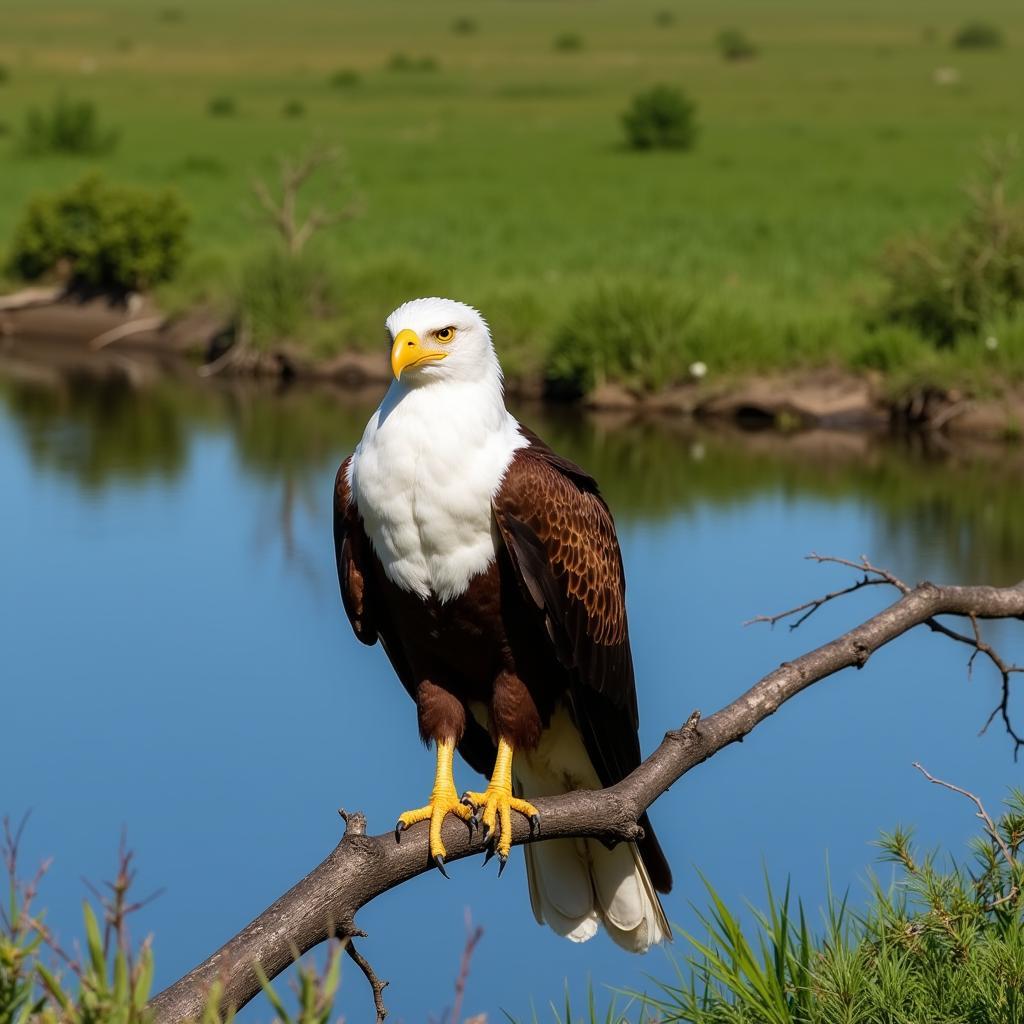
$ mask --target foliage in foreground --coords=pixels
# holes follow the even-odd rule
[[[98,175],[92,173],[67,189],[34,197],[14,231],[10,254],[11,271],[30,281],[55,273],[67,280],[70,287],[116,292],[138,291],[170,279],[178,269],[185,254],[188,214],[178,195],[172,189],[149,189],[108,184]]]
[[[856,913],[844,899],[829,898],[822,933],[814,934],[801,903],[793,904],[788,884],[781,898],[767,885],[767,909],[753,912],[748,924],[706,883],[710,905],[699,917],[707,935],[685,936],[694,952],[674,982],[659,982],[657,996],[635,994],[640,1020],[685,1021],[695,1024],[984,1024],[1019,1024],[1024,1018],[1024,865],[1018,856],[1024,839],[1024,791],[1010,791],[1004,814],[972,842],[972,861],[963,866],[934,852],[921,856],[913,847],[909,831],[898,829],[879,838],[883,860],[897,864],[901,878],[888,889],[874,878],[868,908]],[[582,1019],[624,1021],[622,1013],[599,1016],[591,1005]],[[555,1014],[567,1023],[581,1019],[568,1008]]]

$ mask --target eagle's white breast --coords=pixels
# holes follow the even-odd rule
[[[516,450],[530,444],[520,433],[518,422],[505,410],[499,391],[456,382],[407,389],[395,381],[378,410],[372,415],[349,467],[351,492],[375,551],[389,579],[405,590],[446,601],[464,592],[472,578],[486,569],[496,556],[496,543],[491,504]]]

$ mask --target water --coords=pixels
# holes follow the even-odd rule
[[[139,865],[139,892],[165,890],[135,918],[135,935],[153,932],[161,988],[214,949],[327,854],[339,837],[338,805],[366,810],[372,831],[383,831],[430,790],[433,757],[417,741],[414,710],[380,652],[357,644],[340,608],[332,554],[330,498],[335,467],[355,442],[371,405],[341,395],[199,383],[116,363],[104,382],[9,362],[0,387],[0,611],[4,748],[0,811],[33,811],[25,848],[26,867],[51,854],[55,859],[42,892],[51,922],[65,938],[78,934],[83,878],[109,878],[122,826]],[[668,423],[640,425],[527,409],[521,417],[600,478],[616,516],[625,561],[645,751],[696,707],[711,713],[779,663],[855,624],[888,598],[869,590],[826,608],[797,632],[741,624],[756,613],[780,610],[849,581],[850,573],[805,562],[808,551],[870,557],[907,578],[1010,583],[1024,577],[1023,453],[1016,449],[945,450],[864,439],[711,434]],[[922,841],[961,852],[975,825],[970,804],[923,782],[911,761],[979,793],[993,811],[1021,772],[999,727],[976,736],[997,697],[997,679],[981,664],[968,684],[964,651],[922,631],[878,653],[863,672],[848,671],[798,697],[746,739],[695,770],[655,805],[652,816],[676,871],[676,888],[665,904],[671,920],[692,928],[690,902],[703,903],[698,867],[731,903],[761,899],[764,875],[793,884],[812,909],[821,904],[827,862],[834,883],[861,900],[878,830],[916,822]],[[671,973],[662,953],[632,958],[603,938],[576,947],[533,923],[520,854],[501,878],[470,860],[450,866],[451,882],[432,872],[377,900],[360,914],[364,951],[391,985],[386,994],[394,1020],[424,1021],[450,1004],[468,909],[486,932],[473,961],[463,1012],[524,1015],[594,986],[646,987],[647,976]],[[346,965],[339,1008],[349,1020],[367,1020],[372,1005],[362,976]],[[1009,655],[1024,659],[1021,627],[986,627]],[[246,1018],[269,1021],[271,1009],[258,1000]],[[459,786],[477,782],[462,765]]]

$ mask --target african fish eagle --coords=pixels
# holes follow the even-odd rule
[[[440,297],[405,302],[386,319],[394,379],[355,450],[337,471],[333,527],[343,604],[358,640],[369,645],[380,642],[402,684],[416,703],[421,738],[436,745],[436,775],[428,804],[399,816],[395,839],[412,824],[429,819],[430,854],[443,873],[445,855],[440,828],[447,813],[484,828],[503,869],[512,845],[512,811],[524,814],[539,828],[538,812],[525,798],[612,786],[639,765],[638,712],[625,606],[623,566],[612,517],[593,477],[554,451],[510,414],[504,404],[501,370],[485,320],[470,306]],[[558,839],[525,846],[531,904],[537,920],[574,941],[586,941],[602,923],[618,946],[641,953],[671,934],[658,894],[671,890],[670,868],[645,814],[643,840],[609,849],[595,840]],[[459,796],[452,773],[456,749],[474,770],[491,778],[485,790]]]

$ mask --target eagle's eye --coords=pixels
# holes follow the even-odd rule
[[[443,343],[449,343],[454,339],[456,331],[454,327],[448,326],[434,332],[437,340]]]

